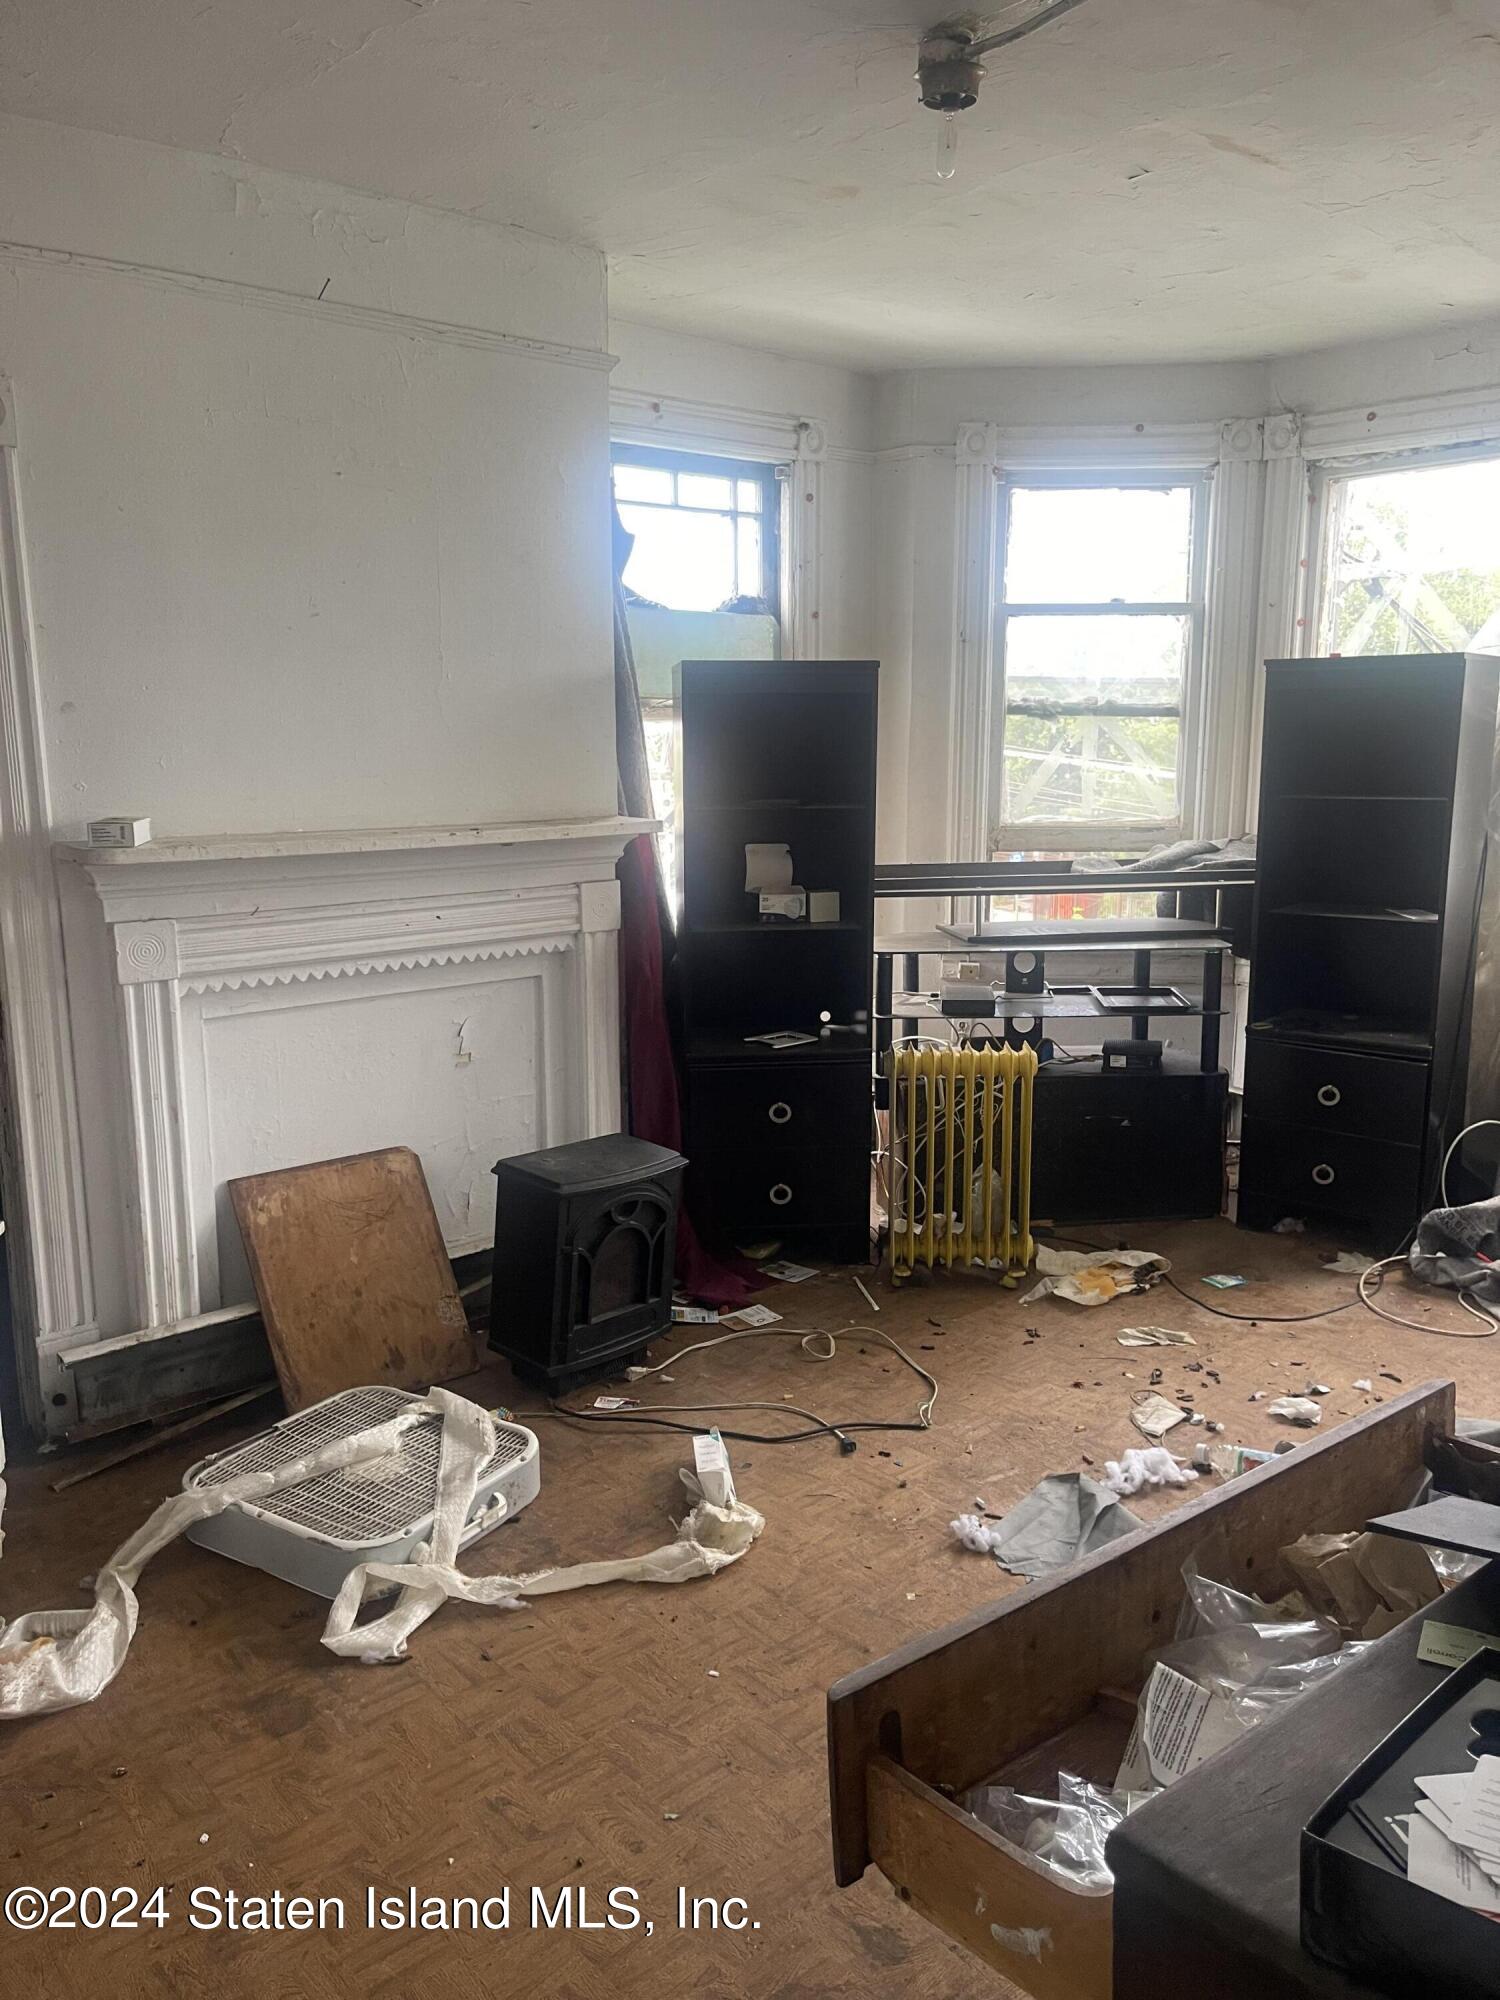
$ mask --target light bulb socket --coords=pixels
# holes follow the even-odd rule
[[[927,108],[950,114],[973,106],[986,73],[984,63],[969,51],[967,41],[959,36],[934,34],[919,43],[917,74],[920,102]]]
[[[984,66],[973,59],[947,59],[921,64],[917,72],[920,102],[927,108],[950,114],[972,107],[977,101],[979,85],[985,73]]]

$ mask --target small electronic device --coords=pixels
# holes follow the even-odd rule
[[[1025,950],[1016,950],[1005,954],[1005,988],[1008,993],[1042,994],[1045,989],[1045,963],[1042,953]]]
[[[89,822],[87,828],[88,845],[95,847],[134,848],[149,844],[152,838],[150,817],[135,817],[126,816],[103,818]]]
[[[945,977],[941,984],[939,997],[941,1010],[944,1016],[965,1019],[993,1017],[996,1012],[996,993],[993,986],[976,979]]]
[[[330,1444],[411,1414],[393,1452],[324,1472],[251,1501],[238,1500],[184,1530],[189,1540],[324,1597],[333,1598],[350,1572],[362,1563],[403,1561],[432,1534],[443,1418],[419,1407],[423,1399],[400,1388],[381,1385],[347,1389],[282,1420],[264,1433],[196,1463],[182,1478],[185,1493],[212,1491],[252,1473],[280,1470]],[[540,1489],[539,1444],[533,1432],[518,1424],[497,1420],[495,1448],[482,1470],[459,1548],[465,1548],[533,1501]]]
[[[1163,1043],[1158,1039],[1116,1039],[1103,1042],[1101,1046],[1102,1069],[1106,1072],[1115,1071],[1160,1071],[1163,1066]]]

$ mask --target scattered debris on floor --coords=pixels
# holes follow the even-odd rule
[[[1310,1398],[1301,1396],[1282,1396],[1269,1403],[1267,1415],[1298,1427],[1311,1428],[1321,1423],[1322,1412],[1318,1403]]]
[[[1154,1326],[1124,1328],[1117,1336],[1118,1344],[1128,1347],[1168,1346],[1180,1345],[1195,1346],[1196,1342],[1191,1334],[1183,1331]]]
[[[1052,1574],[1098,1548],[1131,1533],[1143,1524],[1121,1505],[1116,1495],[1083,1473],[1065,1473],[1046,1476],[997,1522],[986,1522],[973,1515],[963,1515],[951,1523],[951,1531],[966,1549],[991,1555],[1000,1567],[1031,1582]]]
[[[1103,1483],[1118,1497],[1128,1497],[1144,1490],[1186,1486],[1195,1482],[1199,1475],[1192,1467],[1179,1460],[1166,1447],[1157,1446],[1144,1449],[1128,1448],[1120,1461],[1106,1460]]]
[[[1149,1390],[1135,1392],[1132,1398],[1131,1421],[1141,1434],[1154,1441],[1158,1441],[1174,1427],[1185,1420],[1188,1413],[1158,1393]]]
[[[1204,1441],[1194,1447],[1193,1464],[1201,1470],[1211,1470],[1223,1479],[1231,1479],[1256,1466],[1270,1462],[1276,1454],[1239,1445]]]
[[[1200,1281],[1214,1289],[1225,1290],[1240,1287],[1246,1284],[1247,1280],[1242,1275],[1217,1273],[1205,1275]]]
[[[1340,1251],[1323,1260],[1323,1269],[1331,1274],[1361,1276],[1368,1267],[1370,1260],[1355,1253]]]
[[[1118,1297],[1146,1291],[1171,1269],[1167,1259],[1149,1251],[1055,1251],[1044,1245],[1037,1250],[1035,1263],[1041,1281],[1021,1297],[1022,1305],[1053,1294],[1083,1306],[1098,1306]]]

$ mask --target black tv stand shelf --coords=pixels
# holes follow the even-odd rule
[[[1270,1227],[1289,1215],[1356,1233],[1355,1248],[1393,1252],[1437,1196],[1443,1152],[1463,1121],[1471,994],[1500,669],[1496,660],[1455,654],[1268,662],[1238,1217],[1248,1227]]]
[[[874,662],[693,661],[676,669],[680,724],[677,794],[678,963],[687,1071],[686,1142],[690,1210],[701,1229],[725,1247],[775,1239],[789,1248],[863,1262],[870,1245],[871,1028],[877,668]],[[837,893],[837,914],[827,921],[759,915],[757,894],[746,890],[746,845],[784,842],[791,852],[794,882],[809,892]],[[811,1039],[780,1049],[751,1038],[770,1032],[802,1033]]]

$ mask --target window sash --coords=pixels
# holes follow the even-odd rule
[[[992,639],[990,744],[987,772],[986,831],[989,848],[1020,846],[1057,851],[1090,851],[1105,843],[1123,848],[1146,847],[1181,830],[1193,808],[1188,788],[1195,762],[1205,631],[1211,469],[1148,468],[1027,473],[1000,480],[996,515],[995,584]],[[1038,714],[1034,706],[1014,707],[1007,692],[1007,635],[1012,618],[1107,617],[1175,617],[1187,622],[1182,672],[1176,703],[1125,705],[1122,712],[1132,717],[1179,720],[1176,781],[1177,813],[1170,817],[1134,815],[1104,820],[1012,821],[999,817],[998,804],[1004,797],[1005,725],[1010,714]],[[1190,490],[1189,599],[1168,601],[1123,600],[1057,603],[1004,599],[1004,572],[1011,503],[1017,489],[1182,488]],[[1122,711],[1120,705],[1058,701],[1041,712],[1061,718],[1077,715],[1106,717]]]
[[[1500,460],[1500,441],[1481,440],[1455,444],[1440,444],[1396,451],[1361,453],[1316,461],[1308,468],[1312,523],[1308,549],[1315,562],[1311,612],[1300,634],[1298,653],[1300,657],[1326,657],[1331,650],[1336,598],[1337,551],[1341,543],[1350,484],[1355,480],[1394,472],[1430,469],[1449,465]]]
[[[673,500],[622,498],[618,505],[726,520],[731,524],[738,575],[740,522],[755,522],[760,530],[761,591],[741,596],[722,609],[734,614],[782,616],[781,562],[784,467],[767,461],[677,451],[615,441],[611,448],[611,472],[616,465],[632,465],[673,474]],[[730,486],[731,500],[717,507],[678,499],[681,474],[726,480]],[[761,499],[757,509],[740,505],[740,484],[755,484]]]

